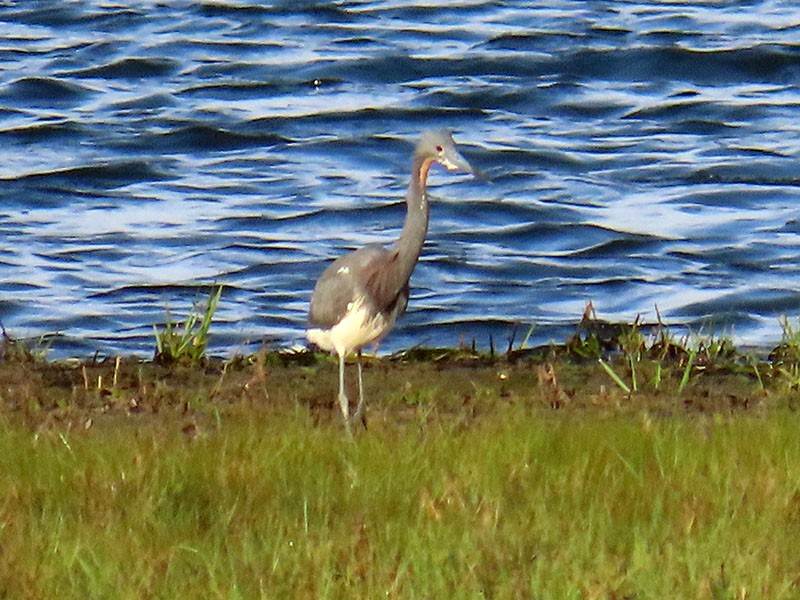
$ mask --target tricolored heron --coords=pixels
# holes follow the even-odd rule
[[[420,254],[427,232],[429,220],[429,207],[426,189],[429,170],[434,161],[450,170],[474,173],[473,169],[457,150],[449,130],[431,130],[424,132],[413,154],[411,179],[406,196],[407,211],[401,235],[394,245],[388,249],[379,244],[371,244],[338,258],[326,268],[317,282],[312,296],[308,321],[307,340],[325,350],[339,355],[339,389],[338,402],[348,430],[350,421],[349,401],[346,395],[344,378],[346,357],[353,352],[357,352],[359,400],[353,419],[363,418],[364,402],[361,359],[361,348],[372,343],[377,344],[390,330],[399,316],[405,311],[409,296],[409,281]]]

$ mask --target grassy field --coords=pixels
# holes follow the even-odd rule
[[[768,360],[737,355],[726,341],[707,339],[681,348],[663,337],[644,342],[629,328],[616,337],[616,351],[599,361],[601,342],[595,333],[572,340],[563,347],[486,356],[463,350],[415,350],[398,359],[369,360],[364,371],[369,403],[368,428],[348,439],[335,404],[336,362],[313,353],[259,355],[230,361],[162,364],[121,359],[56,363],[5,344],[0,374],[0,598],[342,598],[775,599],[800,597],[800,422],[795,349],[788,339]]]
[[[596,363],[540,365],[531,362],[371,363],[365,373],[372,400],[368,430],[347,439],[334,406],[335,366],[331,361],[271,366],[258,360],[232,368],[164,368],[132,361],[91,365],[0,363],[3,408],[0,420],[0,596],[19,598],[797,598],[800,573],[800,416],[793,410],[792,389],[764,389],[757,379],[727,374],[701,376],[684,391],[623,393]]]

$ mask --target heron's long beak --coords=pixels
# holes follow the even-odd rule
[[[441,159],[441,164],[451,171],[459,171],[472,174],[475,178],[482,182],[488,182],[489,178],[481,171],[473,167],[461,154],[454,150]]]
[[[460,171],[470,173],[475,173],[475,171],[466,159],[455,149],[451,149],[446,155],[441,157],[440,160],[441,164],[450,171]]]

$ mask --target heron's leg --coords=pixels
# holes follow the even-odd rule
[[[357,369],[358,375],[359,397],[357,408],[353,416],[354,421],[360,419],[365,429],[366,429],[366,415],[364,410],[365,406],[365,403],[363,391],[362,366],[362,353],[359,348],[357,355]]]
[[[339,391],[338,402],[345,422],[349,428],[349,402],[345,392],[345,383],[344,379],[345,369],[345,354],[339,354]]]

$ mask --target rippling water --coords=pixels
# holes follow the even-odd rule
[[[506,339],[514,322],[537,325],[533,341],[562,340],[590,298],[603,318],[654,320],[656,306],[670,324],[734,332],[737,342],[766,344],[779,339],[779,316],[800,313],[799,193],[800,15],[793,2],[521,2],[509,1],[174,2],[150,3],[15,1],[0,2],[0,320],[17,337],[57,333],[52,354],[153,353],[152,324],[163,322],[168,307],[179,316],[206,297],[210,282],[227,284],[212,338],[215,354],[249,352],[265,340],[278,347],[301,343],[313,283],[329,259],[367,242],[390,241],[399,234],[411,149],[422,128],[452,127],[465,155],[491,179],[487,183],[435,170],[431,175],[432,213],[428,242],[412,280],[411,308],[382,348]]]

